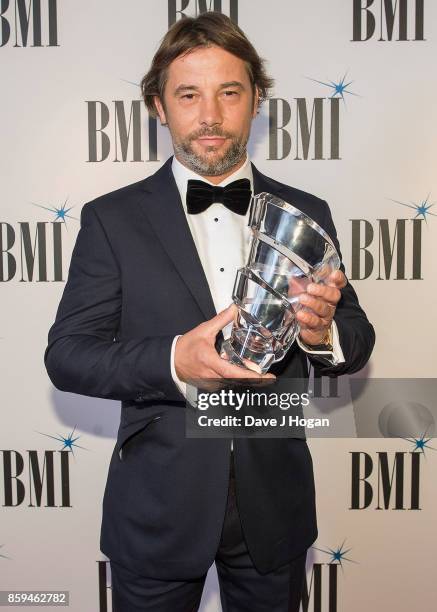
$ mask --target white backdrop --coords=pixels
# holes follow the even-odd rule
[[[172,5],[190,15],[214,2],[147,0],[74,2],[66,0],[4,0],[0,5],[1,150],[1,310],[0,351],[2,364],[0,449],[0,589],[69,589],[72,611],[103,612],[110,609],[110,592],[99,588],[98,567],[106,559],[99,551],[101,502],[120,412],[118,403],[58,392],[50,383],[42,361],[49,331],[63,290],[83,204],[97,196],[152,174],[172,152],[167,129],[157,126],[158,161],[149,161],[147,113],[143,107],[138,131],[131,131],[126,161],[122,161],[121,142],[114,111],[124,108],[128,122],[132,102],[140,98],[138,84],[168,26]],[[359,269],[352,282],[378,337],[372,360],[362,375],[374,378],[435,378],[435,328],[432,317],[436,306],[435,274],[437,209],[423,210],[437,200],[436,160],[437,122],[435,63],[437,7],[432,1],[397,0],[392,37],[389,41],[383,1],[321,0],[232,0],[232,7],[238,7],[238,22],[263,57],[276,81],[273,97],[256,120],[250,145],[251,158],[263,173],[328,200],[333,214],[349,279]],[[308,561],[309,610],[339,612],[434,610],[437,594],[434,572],[436,541],[435,508],[437,497],[435,450],[426,448],[420,459],[420,510],[409,510],[410,466],[414,444],[402,439],[348,439],[310,440],[316,477],[319,535]],[[378,462],[384,452],[392,469],[397,452],[405,456],[405,510],[396,509],[393,497],[385,509],[377,510]],[[364,510],[351,509],[352,452],[367,452],[375,464],[371,480],[376,499]],[[90,161],[91,118],[94,107],[99,128],[105,105],[110,115],[104,131],[111,149],[106,160]],[[305,103],[310,120],[314,103],[323,109],[323,129],[314,117],[308,159],[302,159],[302,108]],[[326,551],[340,547],[345,540],[346,554],[337,573],[337,605],[328,605],[328,563],[339,561]],[[365,277],[364,230],[353,259],[353,225],[374,228],[374,239],[367,249],[375,269]],[[202,602],[202,612],[220,611],[215,571],[211,568]],[[63,448],[70,471],[61,473],[62,438],[77,437],[73,451]],[[314,564],[322,569],[322,601],[314,601]],[[361,39],[371,34],[373,14],[377,31],[367,40],[354,40],[353,23],[362,23]],[[142,132],[142,161],[133,161],[133,140]],[[384,239],[394,254],[390,274],[385,273],[390,260],[383,257]],[[318,129],[324,159],[315,159],[314,137]],[[41,499],[37,500],[37,473],[34,460],[43,472]],[[283,153],[284,123],[292,142],[288,156]],[[331,155],[331,134],[339,134],[339,155]],[[101,132],[96,133],[97,159],[101,158]],[[229,15],[229,0],[216,3]],[[62,255],[54,240],[57,231],[61,235]],[[343,97],[335,89],[345,76]],[[331,108],[339,113],[338,123],[332,122]],[[56,211],[70,209],[65,220]],[[413,254],[418,278],[412,278]],[[405,261],[405,273],[396,265]],[[421,35],[422,4],[424,41]],[[282,113],[289,106],[290,118]]]

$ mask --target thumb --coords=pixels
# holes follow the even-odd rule
[[[232,303],[229,307],[225,309],[220,312],[214,317],[207,322],[207,326],[208,330],[211,334],[216,335],[221,330],[228,324],[233,321],[236,314],[238,310],[236,305]]]

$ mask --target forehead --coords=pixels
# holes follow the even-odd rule
[[[244,84],[250,84],[250,81],[245,62],[236,56],[221,48],[214,46],[209,47],[201,47],[177,58],[170,64],[168,72],[168,79],[167,84],[172,87],[178,87],[181,83],[199,86],[217,84],[234,81],[238,81]]]

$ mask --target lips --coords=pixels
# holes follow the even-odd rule
[[[219,146],[223,144],[227,138],[223,137],[201,137],[197,139],[200,144],[204,146]]]

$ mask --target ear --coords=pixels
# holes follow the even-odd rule
[[[160,121],[162,125],[166,125],[167,123],[166,116],[163,105],[159,96],[154,96],[154,102]]]

